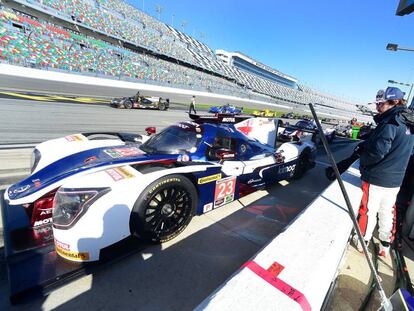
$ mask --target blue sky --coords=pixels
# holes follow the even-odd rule
[[[408,83],[414,83],[414,52],[390,52],[385,49],[387,43],[397,43],[401,47],[414,47],[414,13],[401,17],[395,15],[399,0],[299,0],[295,1],[283,0],[254,1],[240,0],[211,0],[207,1],[193,0],[177,0],[173,1],[161,0],[127,1],[142,9],[143,5],[146,13],[156,17],[155,5],[160,4],[163,9],[161,16],[162,21],[171,25],[174,13],[174,26],[182,31],[181,23],[184,19],[188,23],[184,30],[187,34],[192,35],[209,45],[213,49],[222,48],[231,51],[238,50],[274,68],[297,78],[306,85],[350,99],[366,102],[373,100],[378,89],[386,87],[388,79]],[[401,86],[402,90],[408,92],[409,88]],[[200,32],[205,33],[205,38],[200,38]]]

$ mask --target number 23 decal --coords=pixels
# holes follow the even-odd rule
[[[215,194],[215,200],[217,200],[226,197],[230,195],[234,195],[235,190],[236,178],[237,177],[232,177],[224,179],[217,181],[216,185]]]

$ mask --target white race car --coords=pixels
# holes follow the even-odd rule
[[[154,135],[130,136],[128,140],[121,136],[116,139],[90,140],[91,136],[79,134],[43,143],[35,149],[33,173],[26,179],[8,188],[5,193],[5,223],[6,249],[12,249],[13,233],[23,228],[37,231],[48,228],[47,240],[54,237],[55,249],[60,256],[72,261],[98,261],[102,250],[134,235],[157,242],[170,240],[182,232],[195,214],[199,215],[220,207],[253,191],[287,178],[297,178],[314,165],[315,145],[311,140],[285,143],[275,148],[279,120],[263,118],[244,119],[233,116],[213,116],[209,115],[193,121],[179,122]],[[53,208],[53,237],[50,232],[52,204]]]

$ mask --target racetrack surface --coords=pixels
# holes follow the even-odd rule
[[[316,167],[310,171],[300,180],[291,181],[285,186],[278,184],[268,189],[267,194],[253,202],[244,202],[240,208],[233,211],[226,207],[211,212],[199,217],[195,217],[188,228],[174,240],[162,245],[154,245],[112,266],[73,282],[53,292],[48,296],[17,307],[12,307],[8,302],[6,277],[3,264],[0,270],[0,310],[39,309],[71,310],[75,309],[104,310],[191,310],[236,271],[245,262],[285,228],[329,183],[324,174],[326,159],[323,152],[319,147]],[[0,100],[0,124],[2,133],[8,133],[2,137],[0,143],[27,142],[34,142],[84,131],[114,131],[143,132],[145,127],[154,125],[161,128],[188,117],[184,111],[175,111],[119,110],[106,106],[93,106],[77,104],[45,103],[27,101],[11,102],[7,100]],[[343,159],[351,153],[355,144],[346,139],[336,139],[332,145],[332,150],[337,160]]]
[[[35,143],[76,133],[85,132],[114,131],[122,132],[143,133],[145,128],[149,126],[156,126],[161,129],[175,122],[188,119],[188,107],[182,104],[171,103],[171,108],[166,111],[162,111],[146,109],[115,109],[104,103],[92,104],[69,102],[40,101],[21,98],[5,98],[0,96],[0,138],[0,144]],[[197,109],[200,114],[208,111]],[[287,120],[294,124],[298,120]]]
[[[161,129],[179,120],[189,118],[185,110],[171,110],[165,111],[138,109],[119,109],[113,108],[108,105],[89,105],[74,103],[43,102],[28,100],[15,100],[2,98],[0,101],[0,131],[3,135],[0,138],[0,144],[16,143],[39,142],[75,133],[85,132],[108,131],[143,133],[146,127],[156,125]]]

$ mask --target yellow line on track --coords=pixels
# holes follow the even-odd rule
[[[54,95],[49,97],[58,100],[64,100],[77,102],[86,103],[109,103],[109,100],[95,98],[83,97],[75,97],[75,98],[60,96]]]
[[[8,96],[24,98],[33,100],[44,101],[57,101],[61,100],[66,101],[70,101],[82,103],[108,103],[111,101],[108,99],[99,98],[85,97],[70,97],[55,95],[29,95],[20,93],[10,92],[0,92],[0,94],[8,95]]]
[[[11,96],[25,98],[34,100],[45,101],[53,101],[54,99],[48,96],[37,96],[21,94],[17,93],[9,92],[0,92],[2,94],[8,95]]]

